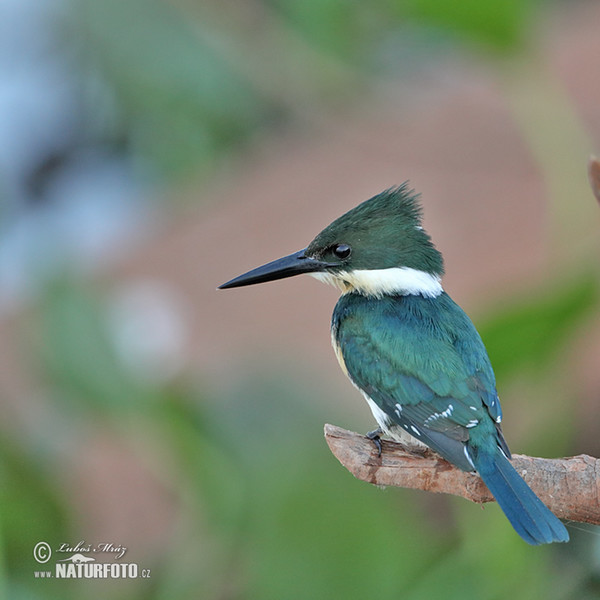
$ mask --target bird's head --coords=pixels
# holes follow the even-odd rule
[[[443,258],[421,225],[421,211],[417,194],[404,184],[385,191],[369,199],[335,220],[316,236],[305,249],[252,270],[220,286],[224,289],[269,281],[306,273],[339,287],[345,292],[355,291],[370,296],[381,296],[387,294],[421,294],[425,296],[437,296],[442,290],[440,280],[443,270]]]

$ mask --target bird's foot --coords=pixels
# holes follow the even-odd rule
[[[384,432],[381,428],[377,428],[376,430],[370,431],[366,433],[366,437],[373,442],[377,450],[378,457],[381,457],[382,451],[382,446],[380,436],[384,434]]]

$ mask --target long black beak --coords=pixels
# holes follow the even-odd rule
[[[276,260],[254,269],[231,280],[219,286],[219,289],[224,289],[244,286],[281,279],[305,273],[324,271],[333,264],[323,262],[305,255],[305,249]]]

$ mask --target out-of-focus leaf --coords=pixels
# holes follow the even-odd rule
[[[247,506],[243,545],[248,582],[248,597],[265,599],[286,598],[290,599],[363,598],[367,595],[390,597],[410,581],[417,566],[429,562],[442,553],[448,543],[445,535],[431,537],[427,526],[415,523],[411,501],[415,497],[397,490],[383,491],[358,481],[343,469],[331,455],[323,439],[322,425],[326,417],[317,386],[303,379],[297,367],[295,376],[278,381],[279,375],[257,373],[231,390],[232,398],[221,403],[215,412],[229,427],[227,438],[238,448],[232,448],[246,476]]]
[[[558,598],[552,594],[552,587],[547,557],[555,548],[532,547],[524,543],[516,534],[496,504],[486,505],[482,508],[462,499],[452,498],[452,504],[464,538],[454,549],[434,564],[428,565],[415,580],[414,585],[408,588],[403,595],[404,600],[427,600],[440,597],[449,600],[459,600],[475,596],[479,600],[494,600],[508,597],[514,600],[528,600],[533,597]]]
[[[478,327],[498,378],[507,378],[524,367],[544,367],[550,363],[576,329],[587,318],[596,311],[600,300],[599,286],[596,275],[588,272],[578,278],[563,282],[560,288],[549,287],[537,291],[535,298],[525,301],[521,300],[515,301],[504,307],[495,315]]]
[[[525,39],[525,35],[532,20],[534,7],[538,4],[537,0],[490,0],[483,2],[476,0],[402,0],[393,3],[400,13],[426,25],[440,28],[455,33],[461,41],[472,42],[499,51],[510,51],[520,47]]]
[[[330,454],[322,437],[323,416],[308,399],[317,394],[310,384],[301,384],[293,378],[279,380],[279,375],[257,373],[231,388],[231,398],[222,397],[202,405],[190,404],[188,400],[174,398],[166,406],[159,425],[168,436],[168,445],[201,513],[198,517],[205,523],[195,543],[197,548],[210,548],[210,553],[190,571],[169,571],[169,591],[182,590],[181,580],[194,581],[192,575],[202,572],[206,582],[203,587],[206,599],[223,597],[223,590],[238,590],[239,598],[360,598],[372,594],[388,597],[411,580],[415,571],[421,564],[430,562],[445,550],[447,543],[445,535],[430,537],[431,529],[414,521],[410,495],[396,490],[385,492],[356,480],[344,470]]]
[[[249,533],[251,541],[249,552],[252,598],[322,599],[335,598],[394,597],[398,589],[404,589],[423,564],[429,564],[443,553],[445,539],[431,537],[426,525],[416,521],[410,495],[396,490],[383,491],[355,480],[332,460],[314,450],[298,458],[292,473],[286,478],[285,465],[281,465],[279,473],[284,485],[276,486],[277,481],[273,479],[262,497],[262,510],[255,512]]]
[[[278,0],[273,2],[286,20],[313,44],[325,50],[346,58],[358,58],[359,53],[364,50],[364,44],[369,26],[377,22],[377,9],[382,7],[374,6],[370,3],[352,2],[340,2],[336,0],[310,0],[299,2],[292,0]]]
[[[82,37],[97,70],[112,86],[123,111],[122,118],[128,139],[136,153],[152,163],[154,167],[169,175],[181,174],[215,159],[254,130],[265,116],[266,107],[260,103],[251,85],[231,69],[227,62],[202,36],[202,29],[194,27],[194,21],[161,0],[102,0],[77,0],[78,22]],[[211,33],[216,37],[226,34],[217,30]]]
[[[241,570],[236,563],[240,554],[240,547],[244,542],[243,532],[248,511],[248,479],[232,451],[229,437],[221,432],[225,423],[215,422],[207,405],[199,397],[172,388],[149,416],[173,468],[168,475],[182,505],[182,519],[187,525],[161,567],[161,598],[192,596],[200,582],[203,592],[202,596],[208,600],[221,597],[224,585],[234,587],[241,576]]]
[[[145,391],[128,375],[117,357],[108,335],[106,319],[99,303],[83,285],[64,279],[53,283],[47,289],[41,303],[39,329],[40,333],[39,350],[42,367],[50,378],[64,391],[62,398],[73,403],[71,408],[80,409],[84,407],[105,410],[119,410],[137,404]]]
[[[231,440],[227,434],[226,423],[215,422],[207,406],[191,404],[190,398],[172,391],[159,406],[156,414],[156,420],[166,437],[169,449],[174,454],[187,482],[200,498],[210,520],[214,523],[219,523],[222,535],[239,527],[240,516],[244,511],[245,479],[240,463],[236,462]]]
[[[48,473],[43,474],[40,463],[26,454],[26,450],[4,435],[0,439],[0,534],[2,538],[2,552],[5,562],[3,575],[9,575],[10,579],[3,580],[3,584],[15,586],[15,593],[19,583],[33,586],[40,592],[40,597],[55,598],[72,598],[56,581],[35,581],[33,572],[37,570],[46,570],[44,566],[37,563],[32,555],[37,542],[45,541],[53,548],[64,542],[69,531],[69,518],[67,504],[56,485],[51,481]],[[6,597],[21,597],[11,592]],[[0,585],[0,592],[7,590]]]

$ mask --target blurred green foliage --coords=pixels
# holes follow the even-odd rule
[[[497,54],[512,53],[521,48],[534,18],[538,0],[491,0],[487,2],[468,0],[457,2],[450,0],[388,0],[369,3],[351,2],[341,2],[337,0],[313,0],[302,2],[294,0],[270,0],[269,4],[287,19],[304,36],[313,44],[346,60],[367,66],[364,61],[365,50],[377,42],[377,38],[393,35],[394,31],[404,33],[412,29],[422,28],[443,37],[452,36],[458,45],[475,45]]]
[[[211,43],[210,35],[221,36],[223,32],[206,32],[196,23],[160,0],[108,0],[101,2],[82,0],[74,3],[77,9],[82,66],[99,75],[109,83],[117,98],[118,108],[114,117],[117,137],[125,139],[134,153],[148,163],[148,167],[170,178],[209,168],[261,125],[269,106],[260,100],[251,84],[231,67],[226,57],[218,53]]]
[[[329,417],[324,407],[306,403],[323,392],[295,374],[275,376],[258,368],[254,376],[239,379],[228,391],[210,392],[187,380],[156,385],[138,380],[120,361],[110,341],[103,291],[81,279],[59,278],[41,296],[23,337],[44,392],[51,434],[31,442],[4,428],[0,436],[0,598],[31,598],[258,599],[401,597],[405,599],[585,598],[597,597],[600,566],[588,557],[600,555],[599,536],[571,530],[574,541],[568,548],[529,548],[516,537],[496,506],[478,507],[456,499],[440,500],[442,516],[434,514],[418,494],[404,490],[380,490],[353,479],[331,456],[322,440],[321,425]],[[382,52],[392,52],[395,62],[414,60],[405,45],[409,32],[424,32],[433,47],[438,40],[509,54],[521,48],[539,2],[422,0],[362,2],[271,0],[248,5],[140,0],[71,0],[76,17],[70,33],[82,48],[76,59],[87,72],[109,82],[115,97],[102,106],[110,115],[112,141],[130,146],[133,157],[172,180],[193,172],[208,173],[264,129],[284,126],[305,116],[305,110],[337,108],[341,98],[354,98],[357,83],[374,76],[390,76]],[[135,445],[141,456],[147,445],[160,460],[148,465],[177,505],[180,521],[153,566],[153,579],[135,587],[34,580],[31,550],[38,540],[60,541],[82,537],[61,477],[65,448],[76,449],[86,431],[99,424]],[[515,298],[485,320],[481,328],[501,385],[514,377],[547,378],[560,364],[567,343],[599,308],[595,275],[584,274],[559,290],[542,288],[529,303]],[[314,63],[290,53],[303,46]],[[557,396],[554,400],[568,408],[570,399]],[[259,24],[260,34],[248,33]]]
[[[579,327],[595,315],[600,299],[600,292],[596,272],[584,272],[578,276],[571,277],[568,285],[563,281],[555,283],[553,287],[533,291],[529,298],[520,298],[504,304],[479,330],[488,352],[498,378],[509,378],[528,367],[542,369],[554,364],[557,357],[573,335],[578,333]]]
[[[492,0],[485,2],[474,0],[464,0],[460,3],[449,0],[407,0],[394,3],[400,12],[426,24],[448,30],[460,39],[486,47],[497,52],[513,52],[521,47],[532,24],[536,6],[540,3],[536,0]]]
[[[87,415],[95,413],[104,414],[108,411],[128,411],[148,405],[148,396],[152,397],[152,391],[142,386],[123,370],[111,341],[106,318],[93,292],[67,278],[58,278],[47,286],[42,302],[43,309],[38,322],[34,323],[32,335],[36,335],[40,357],[40,368],[53,384],[60,387],[59,401],[64,402],[64,410],[74,413],[82,411]]]
[[[400,592],[407,599],[464,598],[477,588],[477,598],[567,598],[574,590],[583,593],[594,581],[572,567],[567,549],[526,547],[511,530],[497,506],[488,504],[484,510],[458,499],[448,499],[444,527],[436,526],[414,492],[390,489],[384,491],[355,480],[330,455],[322,439],[321,425],[328,415],[321,405],[306,401],[323,393],[299,373],[286,377],[259,370],[233,383],[217,397],[186,381],[155,387],[141,385],[114,356],[105,327],[105,301],[99,288],[69,278],[50,287],[33,329],[43,334],[32,339],[56,412],[62,439],[50,441],[41,459],[22,443],[5,440],[1,446],[3,491],[0,497],[3,519],[2,533],[10,597],[76,598],[86,582],[78,582],[71,592],[58,582],[32,580],[32,562],[14,557],[28,557],[36,540],[78,539],[77,529],[69,520],[70,506],[57,474],[63,459],[61,446],[78,444],[77,428],[99,420],[126,439],[144,439],[163,460],[152,467],[159,480],[165,482],[179,506],[183,526],[173,538],[166,540],[151,580],[133,589],[115,587],[114,598],[362,598],[366,595],[394,596]],[[499,370],[501,379],[533,363],[546,374],[559,361],[565,337],[588,318],[593,301],[598,306],[597,290],[586,274],[569,293],[549,295],[548,309],[562,333],[545,341],[553,349],[540,353],[538,344],[521,343],[525,330],[515,326],[509,339],[500,323],[520,323],[531,309],[516,302],[488,320],[481,329],[493,353],[509,346],[519,357]],[[558,553],[565,568],[574,570],[568,586],[560,582],[562,575],[551,567]],[[105,587],[85,591],[86,598],[106,598]],[[590,534],[578,543],[598,544]]]
[[[337,109],[340,102],[364,93],[364,87],[375,77],[387,78],[440,58],[450,44],[502,56],[523,47],[538,1],[494,0],[490,2],[438,0],[379,1],[374,3],[344,2],[337,0],[265,0],[242,6],[187,2],[166,3],[161,0],[71,0],[74,11],[73,37],[81,48],[78,58],[81,68],[109,83],[114,95],[113,102],[94,96],[95,120],[106,111],[104,127],[112,128],[115,142],[129,146],[141,162],[167,179],[192,174],[209,175],[223,158],[242,150],[255,133],[310,119],[312,113]],[[91,94],[96,88],[87,81],[84,87]]]

